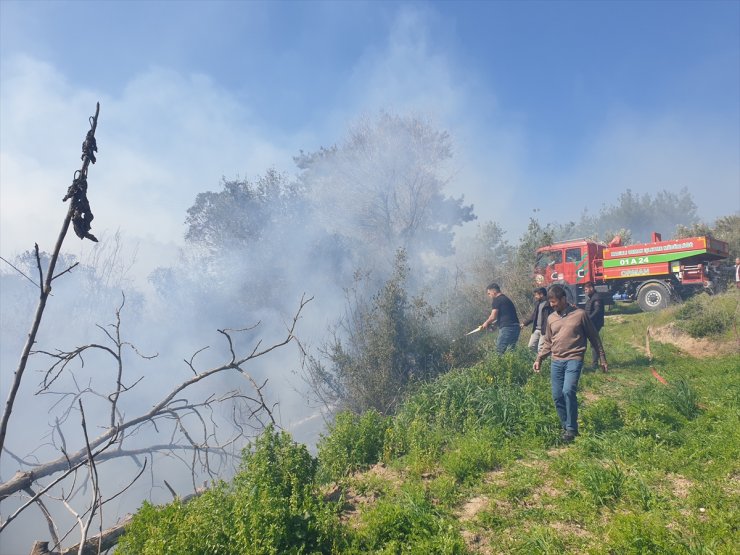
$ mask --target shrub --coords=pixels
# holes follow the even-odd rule
[[[322,436],[318,444],[318,456],[320,472],[320,476],[323,481],[335,480],[348,475],[355,471],[377,463],[382,455],[385,441],[386,432],[391,419],[383,416],[376,410],[370,409],[360,416],[347,412],[338,413],[333,423],[329,426],[327,435]]]
[[[676,313],[677,327],[695,338],[709,337],[721,335],[731,328],[737,322],[738,302],[734,295],[730,294],[712,296],[701,294],[690,299],[681,306]]]
[[[316,462],[304,446],[295,444],[287,433],[268,428],[244,453],[239,472],[231,485],[220,484],[186,505],[177,502],[160,508],[146,504],[137,513],[118,547],[119,553],[140,555],[155,554],[239,554],[272,555],[294,553],[335,553],[344,541],[344,535],[332,506],[322,501],[315,487]]]
[[[439,336],[432,323],[437,311],[421,296],[413,297],[408,294],[408,254],[401,248],[396,255],[392,275],[373,296],[366,298],[366,291],[375,289],[368,276],[357,273],[354,287],[346,292],[346,317],[337,323],[333,337],[319,349],[321,357],[309,359],[307,367],[310,385],[323,401],[361,413],[373,407],[383,414],[392,414],[407,395],[408,388],[417,383],[431,380],[448,369],[449,341]]]

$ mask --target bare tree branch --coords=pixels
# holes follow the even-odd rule
[[[76,262],[75,263],[68,267],[68,268],[52,277],[52,281],[57,278],[60,277],[66,273],[70,272],[73,269],[79,265],[79,264],[80,263]]]
[[[79,407],[81,415],[81,425],[85,441],[85,445],[88,459],[87,463],[90,469],[90,473],[92,481],[93,499],[91,506],[89,517],[81,528],[81,539],[80,543],[84,544],[88,535],[89,529],[96,511],[96,507],[102,511],[101,502],[101,496],[99,484],[99,478],[95,461],[90,445],[89,440],[82,401],[78,400]],[[81,546],[79,552],[81,555],[84,547]],[[101,514],[101,530],[102,528],[102,512]],[[98,551],[100,550],[100,546],[98,546]]]
[[[286,336],[266,347],[261,347],[261,340],[243,356],[238,353],[231,333],[255,329],[251,327],[243,330],[218,330],[226,337],[229,350],[228,360],[223,364],[201,371],[196,368],[193,357],[186,363],[194,375],[176,385],[149,410],[137,416],[125,419],[116,411],[111,410],[112,419],[96,438],[87,437],[87,426],[84,427],[84,446],[70,453],[60,425],[70,414],[73,402],[79,406],[82,414],[81,395],[95,395],[117,407],[121,395],[130,390],[123,385],[121,349],[124,345],[130,345],[120,338],[120,307],[116,314],[116,322],[106,335],[116,346],[94,345],[116,360],[114,393],[106,395],[95,391],[89,386],[80,387],[72,373],[71,377],[78,391],[59,392],[45,391],[44,394],[55,394],[72,399],[69,407],[58,416],[51,433],[60,438],[62,455],[54,460],[34,465],[29,469],[17,472],[10,480],[0,484],[0,500],[24,490],[44,479],[61,473],[0,525],[0,532],[24,510],[56,485],[75,474],[82,466],[89,466],[93,490],[93,500],[88,517],[85,512],[74,511],[85,539],[92,517],[104,502],[98,488],[95,466],[111,459],[130,458],[157,452],[167,452],[176,458],[178,452],[191,454],[189,462],[182,459],[191,470],[193,488],[197,490],[196,471],[197,465],[213,479],[217,477],[213,457],[217,460],[232,456],[226,449],[244,435],[244,422],[234,427],[235,434],[224,441],[216,436],[217,421],[200,411],[207,410],[211,415],[214,406],[228,401],[243,405],[247,424],[254,429],[260,429],[268,422],[275,423],[274,408],[267,400],[265,390],[268,379],[258,382],[246,369],[247,363],[291,342],[303,308],[313,299],[303,296],[292,320],[286,324]],[[218,373],[236,370],[250,383],[251,393],[232,391],[219,396],[212,394],[199,402],[190,401],[182,395],[185,390]],[[144,426],[158,427],[158,423],[173,423],[170,442],[132,448],[124,448],[124,442]],[[45,353],[57,361],[52,366],[67,364],[84,353],[92,345],[88,345],[69,352]],[[69,495],[61,500],[73,512],[70,502],[74,486]],[[236,415],[236,404],[232,417]]]
[[[0,256],[0,260],[1,260],[10,266],[31,283],[36,287],[41,287],[37,283],[21,270],[14,265],[6,259],[4,257]]]
[[[70,224],[79,207],[73,198],[66,215],[47,269],[46,281],[43,280],[37,243],[35,249],[40,275],[40,297],[28,337],[23,349],[19,363],[14,376],[0,423],[0,458],[2,454],[9,421],[26,366],[29,355],[36,338],[48,297],[51,292],[51,284],[54,274],[54,269]],[[100,107],[97,102],[95,115],[89,119],[91,127],[83,144],[82,168],[79,172],[79,177],[85,179],[85,191],[87,186],[86,181],[89,162],[95,160],[93,149],[97,150],[95,143],[95,134]],[[68,191],[66,199],[70,196]],[[93,215],[89,214],[90,220]]]
[[[44,516],[48,526],[50,534],[55,545],[59,545],[58,533],[54,522],[49,511],[44,503],[42,498],[35,493],[33,489],[30,487],[25,489],[26,493],[28,493],[35,501],[38,505],[41,511]]]

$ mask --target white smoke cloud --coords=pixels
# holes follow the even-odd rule
[[[89,169],[89,197],[95,218],[92,233],[121,230],[128,241],[140,243],[141,259],[149,268],[139,268],[139,277],[144,277],[156,262],[161,263],[160,253],[183,239],[185,213],[199,191],[218,188],[221,175],[258,174],[270,167],[284,168],[292,166],[291,154],[296,150],[289,140],[279,147],[249,123],[248,110],[204,75],[185,75],[153,67],[133,79],[120,94],[110,95],[74,87],[58,70],[43,62],[22,56],[3,62],[3,83],[0,107],[2,118],[0,181],[1,206],[0,251],[5,256],[28,249],[38,240],[42,249],[51,250],[66,209],[61,200],[79,164],[80,146],[96,101],[102,102],[98,129],[99,163]],[[77,255],[87,247],[71,237],[64,247]]]

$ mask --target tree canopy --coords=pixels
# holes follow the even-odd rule
[[[382,113],[378,118],[365,120],[352,128],[343,142],[330,148],[323,148],[313,153],[301,153],[295,160],[301,172],[300,181],[309,192],[315,215],[328,232],[344,236],[366,247],[368,252],[380,254],[390,266],[398,248],[403,248],[413,257],[426,251],[442,255],[452,254],[453,229],[475,218],[472,205],[465,205],[462,198],[448,197],[443,191],[450,181],[444,166],[452,158],[452,146],[449,133],[439,130],[420,118]]]

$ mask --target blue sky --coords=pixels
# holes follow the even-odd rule
[[[576,2],[141,2],[55,2],[1,0],[0,9],[0,255],[7,256],[48,239],[49,251],[64,213],[57,200],[72,177],[86,121],[97,99],[101,101],[100,163],[90,171],[93,233],[121,231],[154,259],[182,239],[185,211],[199,191],[218,189],[221,176],[255,177],[271,166],[293,173],[292,156],[340,141],[353,120],[383,110],[421,113],[452,134],[455,145],[449,194],[464,194],[482,221],[496,220],[516,239],[535,207],[543,220],[576,219],[585,206],[594,211],[628,187],[641,193],[688,187],[706,221],[740,210],[740,1]],[[70,243],[77,255],[86,246]],[[561,202],[548,198],[554,190]]]

